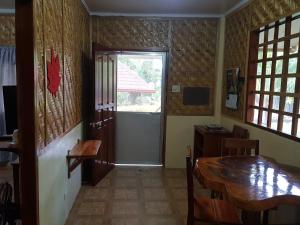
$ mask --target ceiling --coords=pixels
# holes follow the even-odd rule
[[[117,14],[122,15],[135,15],[139,14],[144,15],[150,15],[191,16],[202,16],[200,15],[209,16],[215,16],[224,14],[234,7],[241,4],[248,0],[82,0],[92,14],[115,15]],[[14,0],[0,0],[0,9],[4,10],[9,9],[14,9]]]

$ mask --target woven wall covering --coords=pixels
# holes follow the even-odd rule
[[[233,111],[225,108],[226,78],[226,69],[233,67],[240,67],[242,76],[247,76],[247,62],[249,35],[251,31],[278,19],[289,15],[297,11],[300,11],[300,0],[252,0],[249,5],[231,14],[226,17],[226,34],[225,47],[224,64],[223,89],[222,113],[239,120],[243,121],[246,101],[245,97],[246,85],[241,89],[239,106],[237,111]]]
[[[251,3],[252,26],[252,29],[259,28],[259,27],[278,19],[287,16],[300,9],[300,1],[298,0],[254,0]]]
[[[211,115],[214,111],[213,107],[214,97],[215,71],[216,37],[217,39],[217,21],[205,19],[178,19],[156,18],[111,17],[98,17],[94,16],[92,19],[92,41],[114,49],[136,49],[161,48],[170,50],[170,69],[169,73],[167,101],[167,113],[170,115]],[[170,93],[172,84],[180,84],[182,87],[187,86],[204,86],[211,87],[211,96],[209,106],[202,107],[188,106],[183,106],[182,101],[182,95]]]
[[[15,19],[14,15],[0,15],[0,45],[15,45]]]
[[[225,107],[226,95],[226,69],[238,67],[240,68],[241,76],[245,77],[247,73],[247,66],[248,40],[248,34],[251,24],[250,9],[249,5],[241,10],[227,17],[226,18],[225,48],[224,65],[225,70],[224,74],[223,83],[223,94],[222,103],[223,107],[222,110],[224,114],[234,117],[241,120],[243,119],[243,110],[232,110]],[[246,85],[243,85],[239,97],[239,102],[238,109],[243,109],[245,104],[244,97],[244,93],[246,90]]]
[[[80,0],[55,0],[51,1],[41,0],[35,0],[34,5],[35,22],[36,50],[37,54],[36,61],[37,74],[36,95],[36,118],[37,148],[41,154],[42,149],[52,141],[77,125],[82,118],[81,113],[81,79],[84,66],[82,59],[84,55],[88,57],[90,48],[89,41],[89,17]],[[47,89],[47,61],[49,61],[51,56],[51,48],[55,49],[55,54],[59,54],[62,81],[56,98]]]
[[[217,20],[202,20],[192,19],[190,20],[173,20],[171,24],[170,72],[169,74],[168,89],[168,105],[167,103],[168,114],[173,115],[212,115],[214,111],[215,73],[216,63],[217,24]],[[171,87],[175,84],[180,84],[181,88],[188,87],[211,87],[209,106],[185,106],[182,104],[183,98],[182,93],[171,93]]]
[[[42,149],[45,145],[45,108],[46,104],[45,97],[45,78],[44,73],[45,69],[44,60],[44,50],[43,31],[44,33],[43,26],[43,10],[42,6],[41,1],[34,1],[34,14],[35,18],[42,18],[38,20],[34,20],[35,38],[36,36],[35,43],[37,54],[35,65],[37,73],[37,80],[35,93],[36,101],[36,108],[35,112],[36,124],[36,143],[37,149]]]

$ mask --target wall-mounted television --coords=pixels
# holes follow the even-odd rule
[[[12,134],[14,130],[18,128],[18,124],[17,119],[18,121],[17,114],[17,87],[15,86],[3,86],[3,91],[4,105],[5,115],[6,129],[6,133],[8,134]]]

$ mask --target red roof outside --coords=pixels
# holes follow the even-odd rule
[[[118,65],[117,90],[118,92],[145,93],[154,93],[156,92],[152,85],[148,83],[139,76],[137,72],[131,69],[130,68],[130,67],[123,63],[119,62]]]

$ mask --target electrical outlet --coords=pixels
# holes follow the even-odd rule
[[[172,93],[180,93],[181,89],[180,85],[172,85]]]

